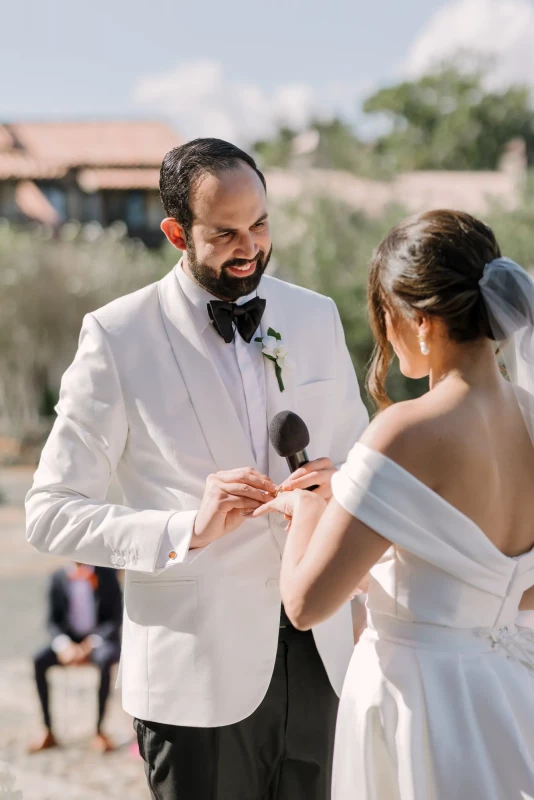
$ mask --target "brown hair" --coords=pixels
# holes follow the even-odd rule
[[[458,342],[470,341],[483,337],[492,338],[487,312],[479,287],[485,265],[502,254],[491,228],[467,213],[447,210],[428,211],[408,219],[393,228],[375,250],[371,259],[367,293],[371,327],[375,338],[375,345],[367,381],[368,390],[380,409],[392,404],[384,387],[390,362],[390,350],[387,338],[385,312],[415,317],[419,311],[421,315],[439,317],[446,325],[451,339]]]

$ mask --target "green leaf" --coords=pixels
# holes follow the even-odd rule
[[[282,337],[281,336],[281,335],[272,328],[269,328],[267,334],[268,332],[268,336],[272,336],[273,337],[278,341],[280,341]]]
[[[263,342],[263,338],[262,337],[258,337],[254,339],[255,342],[259,342],[259,343]]]
[[[272,356],[265,354],[264,353],[264,357],[276,363],[277,363],[276,358]]]

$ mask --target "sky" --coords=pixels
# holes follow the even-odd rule
[[[184,137],[215,135],[243,144],[272,134],[281,123],[302,129],[313,115],[328,118],[338,113],[365,133],[365,119],[360,111],[362,100],[381,86],[422,74],[438,61],[465,49],[496,56],[491,82],[500,87],[516,80],[534,85],[534,0],[319,0],[266,0],[260,5],[247,0],[95,0],[82,5],[69,0],[1,0],[0,11],[0,121],[59,119],[155,118],[168,120]]]

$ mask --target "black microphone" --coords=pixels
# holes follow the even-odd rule
[[[286,410],[278,413],[272,420],[269,426],[269,439],[274,449],[280,457],[285,457],[291,473],[308,463],[309,459],[306,450],[310,440],[308,428],[302,418],[292,411]],[[320,487],[316,485],[307,488],[310,492]]]

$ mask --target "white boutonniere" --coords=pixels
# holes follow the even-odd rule
[[[269,328],[266,337],[258,337],[254,340],[262,345],[262,352],[265,357],[273,362],[275,366],[275,373],[281,393],[285,390],[282,373],[284,369],[293,369],[293,363],[291,359],[288,355],[287,349],[283,343],[281,335],[273,329]]]

